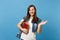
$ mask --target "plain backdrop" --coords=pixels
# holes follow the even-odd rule
[[[18,40],[20,39],[16,38],[16,34],[20,31],[19,30],[17,27],[17,23],[25,16],[26,16],[27,12],[27,7],[32,4],[36,6],[37,12],[37,16],[43,20],[48,20],[48,23],[47,24],[42,26],[42,32],[40,34],[36,34],[36,36],[37,40],[60,40],[60,0],[0,0],[0,40]]]

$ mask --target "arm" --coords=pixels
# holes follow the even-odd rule
[[[42,27],[41,26],[43,25],[38,24],[38,27],[37,31],[39,35],[42,30]]]
[[[19,29],[20,30],[24,29],[22,28],[21,25],[24,20],[22,19],[17,25],[17,26]]]
[[[18,28],[26,34],[28,33],[28,30],[24,28],[21,27],[21,25],[24,20],[23,18],[17,25]]]
[[[47,23],[47,19],[46,21],[42,21],[42,22],[38,24],[38,29],[37,30],[38,34],[41,32],[42,28],[41,26]]]

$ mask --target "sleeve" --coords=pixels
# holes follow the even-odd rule
[[[24,17],[20,20],[19,24],[20,24],[24,21]]]
[[[24,22],[25,17],[23,17],[20,21],[21,27],[22,25],[23,20]]]
[[[37,23],[39,24],[42,20],[39,18]]]
[[[24,21],[25,17],[24,16],[21,20],[21,22]]]
[[[20,22],[23,22],[24,20],[25,19],[21,19]]]

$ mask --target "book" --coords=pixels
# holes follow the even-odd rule
[[[30,29],[29,28],[29,24],[27,22],[23,22],[22,24],[22,28]]]

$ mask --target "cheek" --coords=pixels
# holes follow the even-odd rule
[[[28,12],[31,13],[31,11]]]
[[[32,11],[35,13],[35,10]]]
[[[28,12],[30,13],[35,13],[35,10],[31,10],[31,11]]]
[[[30,16],[31,15],[34,15],[35,11],[36,10],[31,10],[33,11],[29,11]]]

